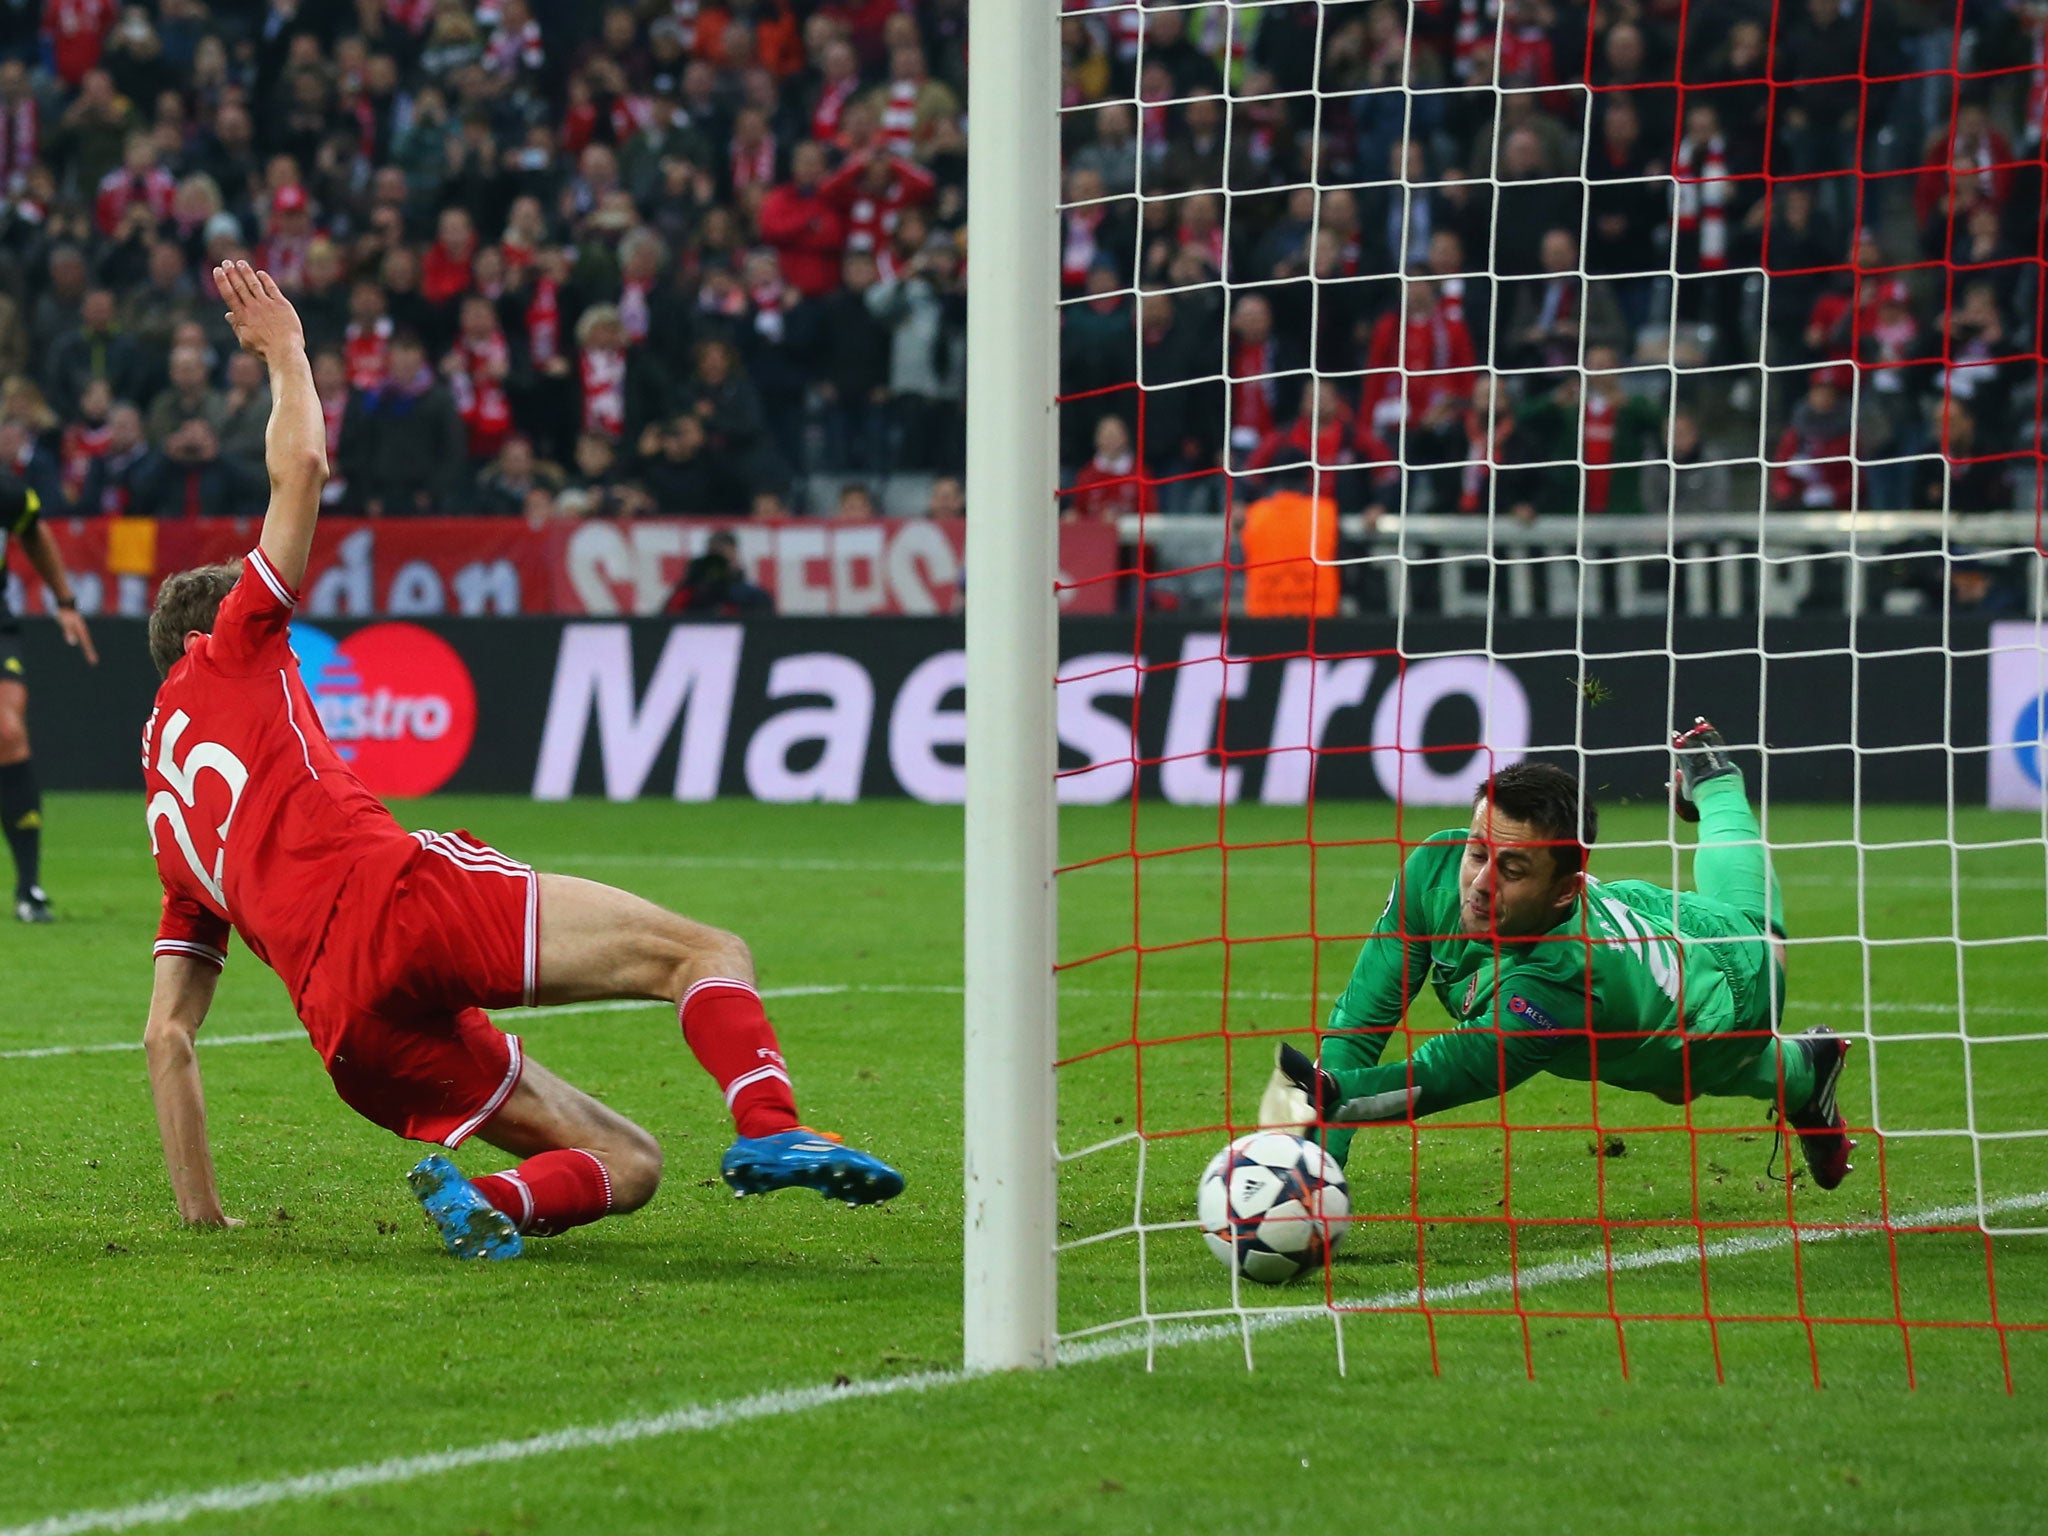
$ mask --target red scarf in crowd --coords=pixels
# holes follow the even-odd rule
[[[624,432],[626,364],[625,352],[587,349],[580,355],[580,378],[583,400],[581,430],[616,438]]]
[[[766,190],[775,184],[776,143],[772,133],[764,136],[758,144],[750,148],[741,144],[737,137],[732,140],[729,149],[732,186],[736,194],[754,186]]]
[[[2037,12],[2025,23],[2031,32],[2028,104],[2024,119],[2023,144],[2038,147],[2048,132],[2048,16]]]
[[[1091,0],[1095,9],[1115,8],[1108,20],[1115,55],[1120,61],[1127,64],[1135,60],[1143,35],[1145,22],[1141,7],[1131,4],[1129,0]]]
[[[388,348],[394,325],[388,317],[381,317],[367,327],[352,321],[345,330],[344,361],[350,388],[366,390],[377,388],[386,380]]]
[[[1487,489],[1493,472],[1501,463],[1501,451],[1514,430],[1514,420],[1504,401],[1491,423],[1483,398],[1465,413],[1465,424],[1468,448],[1461,478],[1460,511],[1467,513],[1484,511]]]
[[[484,462],[495,456],[511,431],[512,419],[509,401],[503,382],[509,363],[509,350],[502,334],[494,333],[480,341],[462,340],[455,349],[456,366],[450,379],[459,413],[467,429],[469,458],[474,462]]]
[[[1475,56],[1482,43],[1490,47],[1495,43],[1497,9],[1495,0],[1461,0],[1454,50],[1454,73],[1459,81],[1468,81],[1472,78]]]
[[[1142,108],[1140,138],[1147,157],[1163,156],[1170,147],[1171,131],[1171,109],[1164,105],[1146,105]]]
[[[649,97],[626,95],[615,98],[601,119],[609,125],[612,144],[623,145],[638,132],[652,124],[656,118],[655,103]],[[600,119],[599,108],[593,103],[586,101],[573,104],[564,115],[561,139],[563,149],[572,154],[580,153],[594,138]]]
[[[560,331],[559,284],[544,275],[534,282],[524,318],[531,361],[538,368],[560,357]]]
[[[779,344],[784,337],[784,307],[788,300],[790,289],[778,279],[772,279],[750,288],[747,297],[754,311],[753,325],[756,332],[769,342]]]
[[[537,22],[530,20],[516,33],[499,26],[485,48],[482,61],[486,71],[494,75],[509,77],[523,71],[537,73],[545,66],[545,54],[541,30]]]
[[[1231,434],[1233,445],[1248,449],[1264,439],[1276,426],[1275,404],[1276,384],[1271,376],[1276,368],[1273,345],[1268,341],[1257,344],[1237,344],[1233,346],[1231,359],[1232,391]]]
[[[1063,285],[1072,288],[1082,287],[1094,265],[1099,249],[1097,234],[1106,216],[1106,210],[1102,205],[1072,208],[1065,214],[1061,273]]]
[[[1460,277],[1449,277],[1438,280],[1438,308],[1447,322],[1466,323],[1465,301],[1466,289],[1465,280]]]
[[[1612,471],[1602,467],[1613,463],[1616,437],[1616,416],[1614,402],[1588,389],[1583,410],[1582,463],[1586,465],[1586,507],[1589,512],[1605,512],[1611,493]]]
[[[0,104],[0,181],[9,197],[19,196],[26,184],[27,173],[36,162],[39,146],[39,110],[33,96],[26,96],[12,104]]]
[[[79,420],[65,425],[60,440],[60,471],[63,488],[67,497],[75,504],[80,496],[90,465],[106,451],[110,438],[110,428],[104,423],[94,427]]]
[[[322,397],[321,401],[327,453],[330,465],[338,463],[342,430],[348,403],[347,391],[342,391],[331,397]]]
[[[1952,162],[1955,184],[1955,207],[1966,207],[1977,200],[1996,201],[1996,188],[1992,168],[1997,162],[1991,146],[1990,135],[1984,134],[1970,147],[1958,143]]]
[[[893,152],[908,155],[911,151],[915,137],[917,96],[921,87],[915,82],[895,81],[890,84],[881,116],[880,136],[883,144]]]
[[[857,74],[837,84],[828,84],[822,93],[811,117],[811,131],[813,139],[829,142],[837,138],[845,107],[858,91],[860,82]]]
[[[342,115],[352,119],[355,126],[358,154],[365,163],[374,162],[377,156],[378,117],[375,105],[366,94],[358,92],[346,102],[342,109]]]
[[[650,282],[628,279],[623,284],[618,308],[621,320],[630,344],[639,344],[646,339],[650,326]]]
[[[286,293],[294,293],[304,286],[307,259],[313,240],[318,237],[316,231],[298,234],[273,234],[259,245],[258,262]]]
[[[1728,179],[1725,140],[1717,134],[1702,146],[1688,136],[1679,147],[1676,170],[1679,180],[1680,231],[1698,237],[1700,268],[1712,271],[1726,267],[1728,260],[1727,206],[1735,184]]]

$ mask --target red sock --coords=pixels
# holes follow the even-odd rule
[[[692,985],[681,1002],[678,1013],[684,1038],[702,1066],[719,1082],[741,1137],[759,1137],[793,1129],[798,1125],[793,1091],[772,1025],[768,1020],[759,994],[751,984],[727,978],[709,978]]]
[[[610,1174],[594,1154],[577,1148],[545,1152],[523,1162],[515,1170],[476,1178],[473,1184],[495,1208],[511,1216],[523,1234],[548,1237],[601,1219],[611,1207]]]

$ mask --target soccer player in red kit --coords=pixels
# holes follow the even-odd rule
[[[323,731],[289,645],[288,626],[307,563],[327,470],[324,421],[296,312],[268,275],[236,261],[214,271],[238,340],[267,364],[274,399],[265,445],[272,494],[257,547],[241,562],[180,573],[164,582],[150,621],[150,651],[164,679],[142,741],[148,828],[165,895],[145,1042],[156,1111],[178,1209],[187,1222],[227,1226],[213,1172],[194,1042],[216,990],[230,929],[281,978],[343,1101],[402,1137],[455,1147],[473,1135],[522,1159],[514,1169],[468,1181],[438,1152],[413,1169],[409,1182],[456,1257],[513,1257],[524,1235],[550,1235],[646,1204],[658,1185],[662,1152],[647,1131],[535,1063],[482,1009],[618,998],[673,1000],[687,1044],[723,1089],[739,1133],[721,1172],[739,1195],[799,1185],[854,1204],[891,1199],[905,1184],[894,1168],[800,1125],[788,1072],[756,987],[750,953],[738,938],[600,884],[532,870],[466,834],[404,831],[340,758]]]

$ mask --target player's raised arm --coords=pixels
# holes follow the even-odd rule
[[[179,953],[159,953],[144,1040],[151,1086],[167,1167],[181,1218],[192,1224],[218,1226],[240,1225],[224,1214],[219,1199],[207,1133],[204,1096],[195,1047],[195,1036],[209,1009],[221,970],[206,959]]]
[[[262,552],[290,588],[300,587],[306,571],[323,488],[328,475],[325,422],[306,351],[302,326],[296,311],[268,274],[239,261],[220,264],[213,273],[220,292],[229,305],[228,319],[243,347],[262,358],[268,368],[273,404],[266,436],[266,457],[271,493],[260,540]]]

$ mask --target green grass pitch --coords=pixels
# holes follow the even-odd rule
[[[517,1023],[536,1057],[648,1125],[668,1149],[667,1183],[646,1212],[532,1247],[518,1264],[457,1267],[431,1241],[401,1180],[415,1153],[342,1107],[303,1042],[227,1044],[201,1051],[224,1195],[243,1231],[183,1232],[169,1204],[139,1049],[21,1056],[139,1039],[156,905],[138,800],[58,795],[49,808],[47,880],[65,921],[0,938],[0,1534],[86,1530],[66,1516],[159,1500],[184,1532],[1234,1531],[1279,1525],[1401,1531],[2039,1530],[2048,1439],[2048,1332],[1933,1327],[1948,1322],[2048,1323],[2048,1238],[1967,1234],[1758,1242],[1664,1263],[1692,1226],[1783,1221],[1786,1193],[1762,1180],[1770,1145],[1739,1106],[1697,1106],[1698,1154],[1661,1104],[1608,1093],[1598,1108],[1619,1155],[1591,1156],[1585,1131],[1378,1133],[1352,1157],[1358,1207],[1404,1220],[1354,1229],[1331,1272],[1339,1300],[1395,1297],[1425,1279],[1459,1314],[1419,1317],[1347,1313],[1340,1341],[1328,1316],[1251,1333],[1200,1337],[1021,1377],[959,1380],[961,1172],[959,815],[909,804],[790,808],[444,800],[399,808],[409,825],[460,826],[539,866],[611,880],[749,938],[809,1117],[898,1161],[912,1186],[890,1209],[851,1211],[799,1194],[735,1203],[714,1176],[727,1121],[660,1008],[541,1015]],[[1188,851],[1063,877],[1061,950],[1069,960],[1140,944],[1064,975],[1062,1053],[1103,1052],[1061,1072],[1062,1148],[1103,1147],[1062,1167],[1062,1330],[1229,1306],[1230,1284],[1186,1222],[1196,1174],[1231,1123],[1252,1121],[1275,1032],[1317,1019],[1382,902],[1394,861],[1391,807],[1320,806],[1311,862],[1301,809],[1144,806],[1139,846]],[[1774,809],[1769,825],[1795,936],[1788,1021],[1875,1032],[1850,1060],[1844,1107],[1868,1124],[1874,1080],[1885,1123],[1897,1134],[1836,1194],[1794,1190],[1802,1224],[1908,1215],[1992,1198],[2013,1225],[2048,1225],[2048,1142],[2007,1134],[2045,1127],[2048,891],[2038,821],[1912,809]],[[600,1438],[393,1482],[349,1468],[695,1408],[706,1412],[639,1440]],[[294,1028],[278,984],[238,950],[206,1035],[262,1035]],[[1598,873],[1665,878],[1664,818],[1622,806],[1605,817]],[[1591,1123],[1587,1090],[1539,1078],[1510,1100],[1517,1125]],[[1063,854],[1074,861],[1130,847],[1130,810],[1068,811]],[[192,1511],[187,1495],[339,1472],[304,1496]],[[1610,1313],[1698,1316],[1704,1293],[1720,1318],[1875,1317],[1891,1326],[1611,1321]],[[1246,1303],[1297,1307],[1323,1294],[1308,1280]],[[1603,1209],[1618,1263],[1611,1273],[1573,1262],[1601,1252]],[[1415,810],[1401,826],[1411,840],[1458,818]],[[844,1381],[843,1401],[766,1400]],[[479,1172],[499,1159],[476,1142],[458,1160]]]

